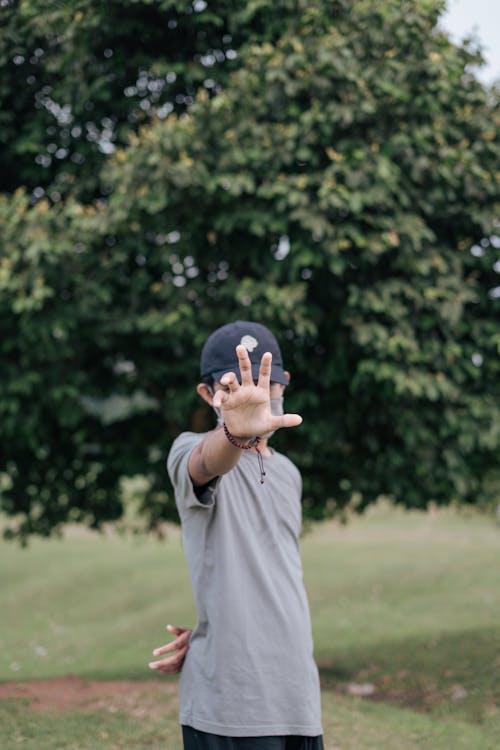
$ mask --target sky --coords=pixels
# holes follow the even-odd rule
[[[473,31],[478,39],[479,38],[487,64],[481,71],[475,74],[485,83],[491,83],[496,79],[500,79],[500,0],[447,0],[447,10],[441,19],[441,25],[450,35],[454,42],[458,42]]]

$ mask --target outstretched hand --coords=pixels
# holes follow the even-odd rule
[[[272,355],[269,351],[262,355],[257,385],[253,382],[251,364],[247,349],[242,345],[238,345],[236,349],[241,377],[241,386],[234,372],[225,373],[220,381],[221,385],[226,386],[227,390],[216,390],[213,400],[213,406],[223,410],[224,421],[230,433],[234,436],[241,439],[248,439],[271,432],[283,427],[291,427],[298,426],[302,421],[302,417],[297,414],[285,414],[277,417],[271,413],[270,402],[270,380]]]
[[[148,666],[154,670],[160,671],[166,674],[174,674],[180,672],[187,652],[189,647],[189,641],[192,631],[191,629],[187,629],[170,625],[166,625],[166,629],[177,637],[173,641],[163,646],[157,648],[152,652],[156,656],[162,655],[168,653],[169,656],[161,660],[150,662]]]

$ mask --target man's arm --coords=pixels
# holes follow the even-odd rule
[[[208,434],[202,442],[193,449],[188,462],[188,470],[193,483],[198,486],[206,484],[216,477],[227,473],[238,463],[242,450],[232,445],[225,436],[223,429],[219,427]]]

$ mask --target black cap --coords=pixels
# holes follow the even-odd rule
[[[239,367],[236,352],[236,346],[240,344],[246,347],[251,362],[253,379],[258,379],[260,363],[262,356],[265,352],[272,352],[271,381],[287,385],[288,380],[283,369],[281,352],[277,341],[273,334],[264,326],[258,323],[245,321],[237,321],[225,325],[215,330],[208,338],[202,350],[201,357],[201,378],[211,376],[218,383],[226,372],[234,371],[241,383]]]

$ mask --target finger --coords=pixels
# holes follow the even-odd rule
[[[175,674],[179,672],[180,672],[182,664],[174,664],[170,665],[167,667],[162,667],[157,670],[158,671],[164,674]]]
[[[151,669],[161,672],[165,674],[173,674],[179,672],[182,662],[174,662],[167,665],[161,665],[155,666],[149,665]]]
[[[253,381],[252,374],[251,364],[247,349],[242,345],[238,345],[236,348],[238,359],[242,385],[253,385]]]
[[[188,637],[192,633],[192,629],[176,626],[169,624],[165,627],[169,632],[174,634],[178,636],[185,635]]]
[[[265,352],[262,357],[260,366],[259,371],[258,386],[268,389],[270,385],[270,381],[272,358],[272,354],[269,352]]]
[[[152,661],[148,665],[151,669],[161,671],[167,673],[172,673],[178,671],[183,662],[188,649],[185,647],[177,652],[175,655],[162,660]]]
[[[231,392],[237,391],[239,387],[239,383],[235,373],[231,371],[226,373],[222,377],[220,381],[223,386],[228,386]]]
[[[154,670],[164,671],[168,669],[173,665],[176,665],[178,659],[177,654],[175,656],[168,659],[149,662],[148,666]]]
[[[184,660],[185,656],[187,652],[187,648],[184,648],[177,653],[173,656],[160,660],[158,660],[149,664],[150,667],[156,669],[163,671],[169,670],[173,668],[174,671]]]
[[[179,646],[179,642],[178,644],[179,638],[170,643],[158,648],[154,649],[152,653],[156,656],[170,652],[177,651]]]
[[[169,624],[166,624],[166,629],[170,632],[176,635],[179,635],[187,629],[183,628]]]
[[[170,675],[179,673],[181,671],[184,659],[179,661],[160,668],[156,671],[162,672],[161,673]]]
[[[189,642],[191,636],[192,630],[188,629],[188,630],[183,631],[180,636],[177,637],[176,642],[177,642],[183,645],[188,642]]]
[[[189,641],[191,630],[185,630],[174,640],[168,644],[158,648],[154,649],[152,653],[155,655],[158,655],[166,653],[175,651],[185,646]]]
[[[219,390],[215,392],[212,403],[215,408],[219,408],[227,401],[229,397],[228,393],[222,390]]]
[[[281,416],[275,416],[271,417],[271,429],[276,430],[280,428],[290,427],[294,427],[300,425],[303,420],[301,416],[297,414],[285,414]]]

